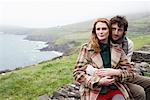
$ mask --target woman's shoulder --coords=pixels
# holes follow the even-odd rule
[[[81,48],[84,48],[88,50],[92,49],[91,46],[91,44],[89,43],[83,43],[81,46]]]
[[[83,47],[88,47],[89,44],[88,43],[84,43],[80,46]]]

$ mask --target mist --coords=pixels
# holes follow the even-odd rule
[[[79,22],[94,19],[92,18],[120,15],[124,15],[141,12],[150,13],[150,1],[113,1],[106,0],[106,1],[101,0],[97,1],[92,0],[82,1],[65,1],[67,0],[59,1],[60,0],[52,1],[45,1],[41,0],[35,1],[23,1],[25,0],[19,1],[13,1],[9,2],[0,2],[0,24],[3,25],[10,25],[26,27],[33,28],[41,28],[52,27],[70,24]]]

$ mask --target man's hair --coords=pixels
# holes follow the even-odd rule
[[[111,25],[114,24],[116,24],[120,27],[122,27],[123,25],[124,29],[124,34],[127,30],[128,26],[128,22],[125,16],[121,16],[117,15],[118,16],[114,16],[113,19],[112,17],[110,21]]]

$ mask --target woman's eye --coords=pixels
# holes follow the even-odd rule
[[[98,30],[100,30],[100,28],[95,29]]]
[[[102,30],[106,30],[106,28],[102,28]]]

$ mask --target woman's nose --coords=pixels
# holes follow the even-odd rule
[[[98,31],[102,34],[103,32],[103,30]]]

